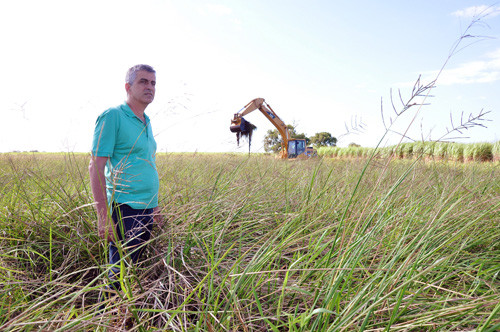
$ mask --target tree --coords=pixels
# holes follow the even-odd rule
[[[315,147],[330,146],[336,146],[337,140],[337,138],[333,137],[330,133],[326,132],[319,132],[321,133],[316,133],[312,138],[311,136],[310,141]]]
[[[278,131],[276,129],[274,130],[268,130],[267,133],[264,138],[264,149],[266,152],[270,152],[277,153],[281,150],[281,144],[282,140]]]
[[[277,129],[272,130],[268,130],[264,138],[264,148],[266,152],[270,152],[277,153],[281,151],[282,138]],[[297,133],[294,125],[287,125],[291,138],[300,139],[306,139],[306,145],[309,144],[310,140],[304,133]]]
[[[293,133],[291,136],[292,138],[297,139],[304,139],[306,141],[306,145],[308,145],[310,142],[310,138],[308,137],[303,133],[297,134],[298,133]]]

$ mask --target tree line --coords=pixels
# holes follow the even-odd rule
[[[307,146],[311,145],[316,148],[323,147],[335,147],[337,143],[337,138],[332,136],[331,133],[325,132],[316,133],[314,136],[308,137],[303,133],[298,133],[294,125],[287,125],[288,130],[290,134],[291,138],[298,139],[305,139]],[[281,149],[282,138],[277,129],[272,130],[268,130],[264,138],[264,148],[266,152],[278,153]]]

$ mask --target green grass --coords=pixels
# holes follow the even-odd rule
[[[390,331],[464,330],[493,331],[500,328],[500,231],[498,225],[500,194],[498,167],[495,163],[423,163],[416,159],[394,160],[383,166],[379,158],[366,165],[358,159],[326,159],[283,161],[267,156],[246,156],[227,154],[165,154],[158,157],[161,188],[160,199],[167,222],[162,228],[156,228],[147,254],[147,264],[132,271],[122,280],[128,291],[108,304],[108,311],[97,316],[98,295],[106,281],[106,245],[96,236],[96,216],[92,207],[87,171],[88,155],[0,154],[1,213],[0,218],[0,330],[11,331],[57,330],[82,331],[105,330],[109,326],[124,327],[124,317],[132,317],[136,330],[209,331]]]
[[[403,143],[397,146],[389,146],[377,149],[377,156],[383,158],[389,157],[409,159],[419,158],[439,160],[466,161],[488,162],[493,161],[498,161],[500,158],[500,141],[495,143],[487,143],[489,142],[464,144],[458,143],[436,142],[421,142]],[[361,157],[370,158],[374,148],[354,147],[348,147],[344,148],[336,147],[320,147],[318,150],[318,155],[324,157],[337,158],[357,158]]]
[[[492,151],[493,159],[496,161],[500,161],[500,141],[498,141],[494,143],[492,147]]]

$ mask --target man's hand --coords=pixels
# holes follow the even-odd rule
[[[99,217],[98,222],[98,236],[102,239],[106,240],[110,242],[116,242],[115,239],[114,222],[106,217],[102,218],[103,217]]]
[[[162,213],[162,209],[158,206],[159,207],[155,207],[153,211],[153,218],[156,224],[161,228],[164,226],[166,219],[165,221],[165,217]]]

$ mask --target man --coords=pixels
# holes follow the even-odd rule
[[[120,265],[126,261],[122,256],[129,256],[133,264],[138,262],[144,249],[144,245],[150,238],[154,215],[158,213],[158,201],[159,179],[155,163],[156,145],[153,135],[149,118],[145,113],[146,107],[155,99],[156,71],[149,65],[136,65],[127,71],[125,87],[127,95],[126,103],[103,112],[97,119],[93,139],[91,160],[89,165],[90,181],[98,218],[98,234],[100,238],[109,241],[109,259],[112,266],[109,275],[112,282],[111,286],[116,290],[122,289],[119,281]]]

